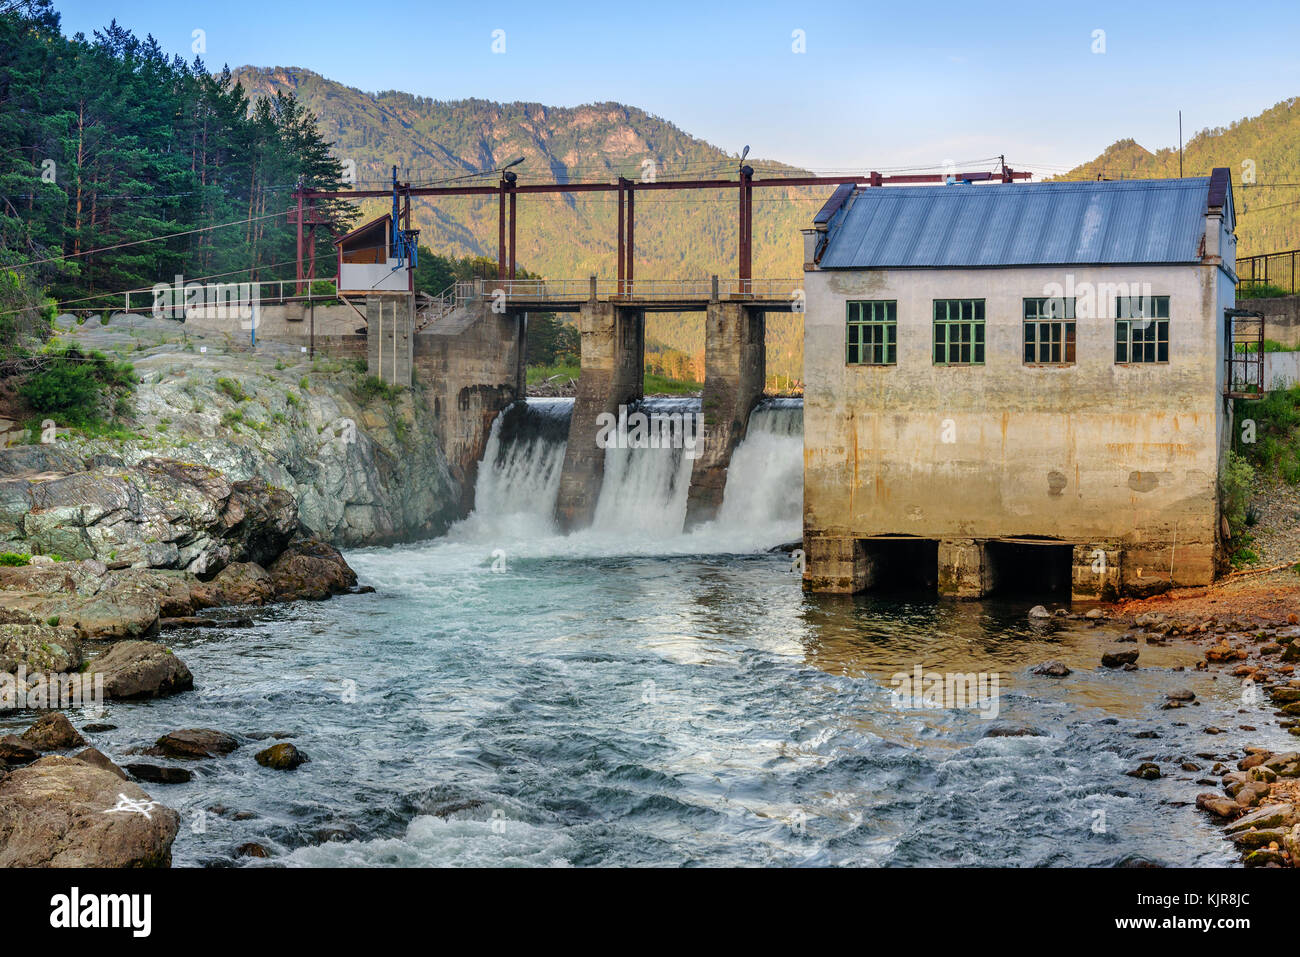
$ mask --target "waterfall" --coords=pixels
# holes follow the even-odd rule
[[[668,550],[692,552],[756,550],[800,537],[802,498],[802,399],[766,399],[752,412],[746,436],[734,452],[718,518],[686,535],[682,533],[693,458],[689,451],[701,407],[699,398],[646,398],[630,411],[643,413],[650,423],[644,439],[638,442],[633,428],[615,429],[605,453],[604,477],[591,528],[570,537],[657,543]],[[554,514],[574,400],[566,398],[533,398],[510,405],[494,422],[477,477],[474,513],[448,533],[453,539],[471,541],[536,539],[559,536]]]

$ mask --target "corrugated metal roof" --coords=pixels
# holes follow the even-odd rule
[[[862,187],[830,223],[828,244],[819,263],[822,269],[846,269],[1199,262],[1211,178],[1207,177],[1173,179],[915,187]]]

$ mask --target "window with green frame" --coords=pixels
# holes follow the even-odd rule
[[[1023,299],[1024,333],[1024,363],[1029,364],[1073,364],[1076,360],[1076,344],[1075,297],[1058,297],[1054,298],[1027,298]]]
[[[934,300],[934,364],[939,365],[980,365],[984,364],[985,344],[985,301],[981,299],[952,299],[948,300]]]
[[[893,300],[851,301],[847,303],[846,363],[850,365],[894,365],[897,361],[897,302]]]
[[[1134,297],[1116,297],[1116,341],[1115,360],[1116,364],[1141,363],[1167,363],[1169,359],[1169,296],[1138,296]]]

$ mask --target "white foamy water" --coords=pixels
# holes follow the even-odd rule
[[[526,557],[639,554],[723,554],[761,551],[800,537],[802,494],[802,403],[798,400],[769,400],[752,413],[747,436],[734,453],[718,518],[688,533],[683,531],[693,459],[681,448],[606,448],[604,476],[591,527],[567,536],[560,533],[554,517],[572,407],[572,399],[530,399],[503,412],[494,423],[477,479],[474,513],[448,533],[449,541],[469,546],[490,544]],[[649,400],[640,407],[654,420],[698,413],[699,399]]]

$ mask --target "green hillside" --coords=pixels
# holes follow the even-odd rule
[[[1184,144],[1183,169],[1185,175],[1207,175],[1215,166],[1231,169],[1238,214],[1238,255],[1245,256],[1300,248],[1300,98],[1290,98],[1253,117],[1242,119],[1225,128],[1206,129],[1195,134]],[[1179,175],[1179,157],[1176,147],[1149,151],[1131,139],[1120,139],[1095,159],[1060,177],[1064,179],[1092,179],[1101,176],[1112,179],[1175,177]],[[1254,182],[1243,182],[1243,174],[1249,180],[1252,169]]]
[[[611,181],[620,175],[639,180],[646,160],[653,162],[658,179],[735,176],[738,158],[644,111],[612,102],[561,109],[536,103],[499,103],[483,100],[439,101],[394,91],[372,94],[338,84],[306,69],[243,67],[231,73],[253,99],[287,92],[318,118],[323,137],[333,142],[336,158],[354,161],[358,186],[382,187],[396,164],[405,180],[428,184],[499,165],[521,155],[526,161],[516,169],[520,182]],[[636,203],[636,276],[647,279],[736,275],[736,194],[730,191],[641,194]],[[553,279],[616,275],[616,195],[520,196],[517,260],[533,272]],[[801,231],[830,192],[827,188],[759,191],[754,200],[754,276],[798,279],[802,272]],[[422,245],[448,257],[497,255],[497,207],[493,198],[456,198],[417,202],[413,214]],[[703,358],[703,315],[655,315],[648,321],[648,340]],[[792,316],[769,317],[770,371],[800,379],[802,366],[802,329]],[[785,164],[750,158],[757,175],[800,172]],[[383,201],[363,205],[366,216],[382,212]]]

